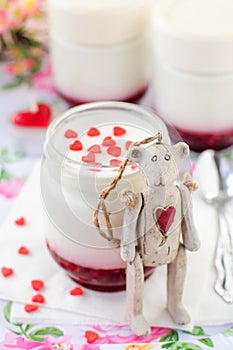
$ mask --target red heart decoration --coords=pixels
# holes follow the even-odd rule
[[[51,117],[51,110],[49,106],[43,103],[38,103],[37,106],[37,111],[33,112],[34,111],[20,111],[16,113],[12,116],[12,123],[19,126],[26,127],[46,127],[49,125]]]
[[[95,144],[95,145],[90,146],[87,150],[90,152],[94,153],[99,154],[101,153],[101,149],[100,145]]]
[[[45,283],[41,280],[32,280],[31,283],[32,288],[37,291],[38,291],[43,288],[44,284]]]
[[[121,154],[121,148],[117,146],[110,146],[109,148],[108,146],[107,152],[108,154],[113,156],[115,157],[119,157]]]
[[[107,147],[110,146],[114,146],[116,144],[115,140],[113,140],[111,136],[108,136],[104,138],[102,144],[102,145]]]
[[[75,151],[79,151],[83,149],[83,147],[82,143],[78,140],[76,140],[73,144],[69,145],[69,149]]]
[[[131,141],[127,141],[125,145],[126,150],[130,150],[129,149],[133,142]]]
[[[86,155],[82,157],[82,161],[86,163],[95,163],[95,154],[90,152],[91,153],[89,153]]]
[[[77,295],[82,295],[83,293],[83,289],[79,287],[77,287],[73,288],[71,291],[70,289],[70,293],[69,291],[70,295],[76,296]]]
[[[113,128],[113,132],[114,136],[121,136],[125,134],[126,132],[126,130],[124,128],[117,126]]]
[[[93,137],[100,135],[100,131],[96,128],[92,127],[94,128],[90,128],[87,133],[88,136]]]
[[[30,253],[29,249],[24,246],[21,246],[18,250],[18,254],[24,255],[28,255]]]
[[[85,333],[85,338],[86,336],[87,341],[89,344],[94,343],[97,339],[98,341],[99,337],[98,333],[95,333],[97,332],[87,330]]]
[[[169,206],[165,208],[160,207],[154,210],[154,218],[159,228],[161,233],[164,235],[166,235],[166,234],[173,222],[175,216],[176,210],[174,206]]]
[[[38,305],[30,304],[25,304],[24,309],[25,311],[29,313],[32,312],[39,310],[38,309]]]
[[[66,131],[64,135],[65,138],[77,138],[78,136],[77,132],[73,130],[70,129],[66,130]]]
[[[12,268],[2,267],[1,270],[2,274],[4,277],[8,277],[12,275],[14,272]]]
[[[122,161],[117,159],[111,159],[110,161],[110,165],[113,166],[118,166],[122,164]]]
[[[20,218],[15,220],[15,224],[21,226],[25,225],[26,223],[26,221],[24,217],[20,217]]]
[[[45,301],[45,299],[42,294],[37,294],[33,296],[32,299],[33,302],[44,303]]]

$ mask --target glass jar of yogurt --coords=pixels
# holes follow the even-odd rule
[[[50,41],[50,49],[54,84],[59,93],[72,104],[94,101],[107,100],[134,101],[144,94],[148,86],[149,74],[149,48],[148,35],[150,27],[151,0],[71,0],[67,2],[62,0],[48,0],[48,6]]]
[[[152,112],[139,106],[123,102],[98,102],[81,105],[70,109],[52,123],[48,130],[45,144],[41,170],[41,190],[45,213],[44,218],[44,228],[47,245],[51,254],[58,264],[64,268],[70,277],[82,285],[96,290],[109,291],[125,289],[125,266],[120,257],[119,248],[110,246],[107,240],[100,235],[94,224],[94,212],[97,206],[101,190],[107,187],[116,176],[120,166],[126,156],[127,151],[133,141],[141,140],[149,136],[155,135],[158,131],[162,132],[164,142],[170,142],[167,129],[163,122]],[[123,213],[124,208],[118,197],[122,189],[130,189],[137,193],[143,191],[146,187],[143,176],[135,164],[131,164],[127,167],[121,180],[106,200],[106,204],[113,228],[114,238],[120,239]],[[146,268],[146,277],[152,272],[152,268]]]
[[[155,12],[154,27],[154,60],[153,97],[154,105],[159,114],[175,126],[184,140],[189,144],[192,149],[199,152],[207,148],[218,150],[231,146],[233,142],[233,100],[232,96],[233,82],[233,2],[228,0],[169,0],[160,3]]]

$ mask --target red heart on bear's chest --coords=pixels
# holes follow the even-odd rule
[[[160,232],[165,236],[167,232],[172,224],[173,223],[176,212],[176,210],[174,206],[169,206],[165,208],[161,207],[154,209],[153,215],[157,225],[158,225]]]

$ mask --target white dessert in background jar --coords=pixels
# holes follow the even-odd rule
[[[42,198],[45,210],[44,227],[47,245],[53,257],[67,272],[74,279],[85,286],[99,290],[119,290],[125,287],[125,277],[124,264],[120,258],[119,249],[110,247],[107,240],[100,235],[94,224],[94,214],[99,198],[99,194],[102,189],[107,187],[116,176],[121,162],[125,159],[127,151],[133,141],[137,141],[155,135],[158,131],[162,132],[164,142],[169,142],[168,132],[163,122],[155,115],[142,107],[131,104],[118,102],[100,102],[79,106],[67,111],[51,125],[48,131],[41,171],[41,188]],[[136,166],[132,164],[127,167],[121,180],[116,188],[106,200],[107,210],[111,213],[110,217],[113,228],[114,237],[119,238],[121,234],[121,225],[123,213],[123,206],[118,198],[119,192],[123,189],[131,189],[137,193],[143,191],[146,185],[143,177]],[[147,275],[152,271],[148,270]]]
[[[233,2],[229,0],[169,0],[156,7],[154,22],[154,58],[153,99],[156,110],[160,114],[177,128],[183,138],[193,150],[201,151],[207,148],[220,149],[233,145],[233,101],[232,97],[233,81]]]
[[[148,33],[150,28],[151,6],[151,0],[71,0],[67,2],[60,0],[49,0],[48,5],[50,40],[50,47],[52,63],[54,84],[61,95],[74,104],[84,102],[103,100],[133,100],[143,94],[147,89],[149,77],[149,52]]]

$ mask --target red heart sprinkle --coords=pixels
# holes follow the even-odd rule
[[[32,280],[31,283],[32,288],[36,291],[38,291],[44,287],[44,282],[41,280]]]
[[[75,140],[73,144],[69,145],[69,149],[75,151],[79,151],[83,149],[83,147],[82,143],[78,140]]]
[[[94,128],[90,128],[87,133],[88,136],[92,137],[100,135],[100,131],[96,128],[92,127]]]
[[[49,125],[51,116],[51,110],[49,106],[45,104],[41,103],[37,103],[37,109],[35,112],[31,111],[22,111],[15,113],[12,117],[12,123],[19,126],[28,127],[46,127]]]
[[[166,208],[159,208],[155,209],[154,214],[155,221],[156,221],[161,232],[164,236],[166,234],[173,222],[175,216],[176,210],[174,206],[170,206]]]
[[[74,287],[76,288],[71,289],[69,293],[71,293],[69,294],[75,296],[78,295],[82,295],[83,293],[83,289],[79,287]]]
[[[21,246],[18,250],[18,254],[24,255],[28,255],[30,252],[28,248],[24,246]]]
[[[138,168],[139,167],[135,164],[132,164],[131,167],[132,170],[134,170]]]
[[[133,142],[131,141],[127,141],[125,145],[126,150],[130,150],[129,149]]]
[[[93,343],[97,340],[99,339],[99,335],[96,332],[88,330],[85,332],[85,336],[87,340],[87,341],[89,344]]]
[[[121,136],[125,134],[126,132],[126,130],[124,128],[117,126],[113,128],[113,132],[114,136]]]
[[[66,130],[66,131],[64,135],[65,138],[77,138],[78,136],[77,132],[73,130],[70,129]]]
[[[8,277],[12,275],[14,272],[15,271],[11,268],[3,267],[1,269],[2,274],[4,277]]]
[[[108,136],[104,138],[102,144],[102,145],[107,147],[110,146],[114,146],[116,144],[115,140],[113,140],[111,136]]]
[[[95,163],[95,154],[90,152],[91,153],[89,153],[86,155],[82,157],[82,161],[86,163]]]
[[[33,302],[44,303],[45,301],[45,299],[43,295],[41,294],[37,294],[33,296],[32,299]]]
[[[20,218],[15,220],[15,224],[21,226],[25,225],[26,223],[26,221],[24,217],[20,217]]]
[[[29,313],[32,312],[39,310],[38,309],[38,305],[30,304],[25,304],[24,309],[25,311]]]
[[[108,154],[113,156],[115,157],[119,157],[121,154],[121,148],[117,146],[110,146],[107,150],[107,152]]]
[[[95,144],[95,145],[90,146],[87,150],[90,152],[94,153],[99,154],[101,153],[101,149],[100,145]]]
[[[111,159],[110,161],[110,165],[113,166],[118,166],[122,164],[122,161],[117,159]]]

